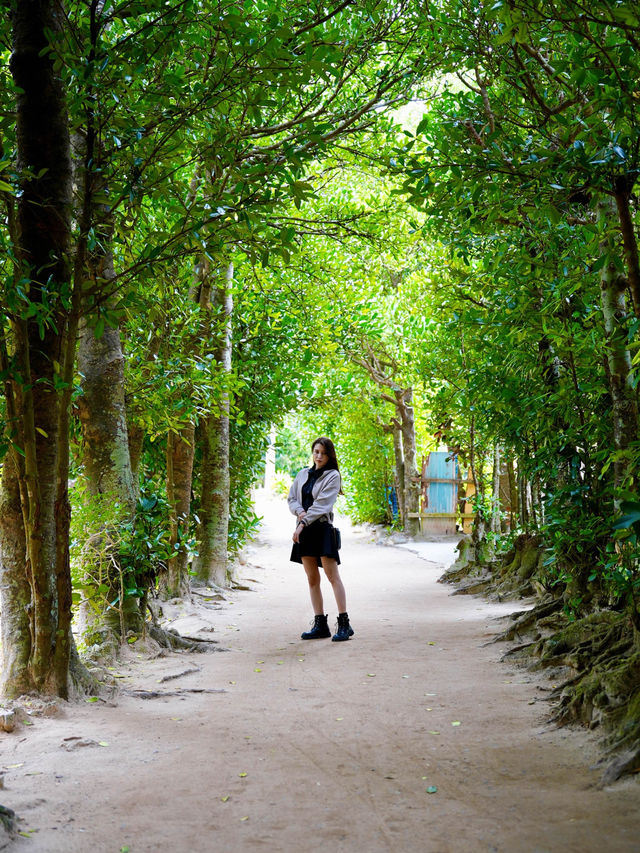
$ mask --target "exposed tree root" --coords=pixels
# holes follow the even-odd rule
[[[182,688],[174,691],[151,691],[139,689],[123,691],[126,695],[146,700],[176,696],[182,696],[188,694],[220,694],[228,692],[224,689],[200,688]]]
[[[525,611],[521,611],[516,615],[517,617],[509,627],[490,642],[494,643],[502,641],[511,641],[522,638],[526,631],[535,629],[540,620],[545,618],[561,610],[563,605],[562,599],[556,598],[544,600],[530,610]],[[536,638],[537,640],[540,635],[538,631]]]
[[[491,578],[489,577],[470,581],[456,588],[451,594],[454,595],[467,595],[480,594],[485,592],[491,583]]]
[[[11,809],[0,804],[0,824],[3,829],[3,836],[5,837],[14,838],[17,830],[17,820],[15,812]],[[2,842],[2,837],[0,837],[0,849],[5,846]]]
[[[470,579],[453,594],[485,594],[492,598],[521,598],[534,594],[536,578],[542,563],[543,550],[540,538],[523,534],[516,539],[511,549],[494,560],[475,562],[469,559],[470,554],[467,540],[463,540],[458,544],[459,557],[455,564],[441,576],[440,581],[457,585],[462,584],[465,579]]]
[[[146,629],[149,636],[163,648],[178,651],[187,651],[205,653],[217,651],[227,651],[227,649],[218,645],[217,641],[208,639],[181,636],[174,629],[165,630],[156,624],[152,624]]]
[[[600,783],[606,786],[627,773],[640,772],[640,649],[630,621],[624,613],[609,609],[595,610],[579,619],[572,619],[564,610],[564,598],[550,596],[542,570],[543,545],[537,537],[523,536],[517,539],[509,553],[489,563],[476,564],[466,561],[454,565],[440,580],[458,585],[457,594],[482,594],[493,599],[538,593],[544,596],[533,608],[512,613],[508,626],[490,642],[519,642],[503,656],[532,670],[553,671],[554,678],[563,682],[549,693],[555,706],[552,721],[560,725],[577,724],[601,731],[608,753],[601,763],[604,767]]]

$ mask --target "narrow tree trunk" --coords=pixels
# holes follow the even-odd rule
[[[404,461],[404,503],[405,515],[404,530],[411,536],[417,536],[420,530],[419,510],[420,488],[420,476],[417,466],[417,457],[415,433],[415,421],[412,403],[412,389],[396,392],[397,407],[400,415]]]
[[[195,565],[196,576],[200,582],[211,582],[221,585],[227,584],[228,560],[228,533],[230,488],[229,465],[229,412],[230,402],[228,390],[224,390],[219,413],[205,418],[202,431],[203,453],[201,467],[201,501],[200,505],[199,552]],[[231,337],[232,315],[233,309],[231,287],[233,276],[233,264],[229,264],[226,269],[224,283],[215,288],[214,302],[221,316],[219,343],[215,355],[221,368],[223,383],[227,385],[231,369],[232,344]]]
[[[520,468],[518,474],[518,494],[520,514],[520,523],[523,530],[528,531],[530,526],[530,519],[528,493],[528,482],[524,474]]]
[[[617,456],[614,466],[614,485],[617,490],[624,485],[629,469],[631,460],[625,453],[638,438],[638,407],[636,393],[632,383],[631,356],[627,344],[625,292],[628,282],[618,274],[615,261],[616,246],[612,237],[608,236],[601,242],[600,249],[605,259],[601,272],[601,302],[607,346],[608,373],[613,413],[613,438]],[[606,224],[611,212],[611,203],[602,201],[598,206],[598,220]]]
[[[474,551],[474,558],[477,562],[482,560],[486,533],[487,521],[482,502],[485,492],[485,486],[483,474],[483,459],[478,457],[476,445],[475,424],[475,416],[472,413],[469,432],[470,441],[469,446],[469,459],[471,472],[474,485],[476,502],[476,510],[471,535],[471,539]]]
[[[493,459],[492,496],[491,531],[498,535],[501,531],[501,516],[500,493],[501,471],[502,457],[500,445],[497,442],[494,446]]]
[[[626,176],[617,179],[615,191],[615,199],[620,227],[623,240],[624,251],[628,282],[635,316],[640,319],[640,262],[635,229],[630,207],[630,199],[635,179],[635,174],[632,181]]]
[[[138,421],[136,416],[139,409],[137,404],[138,400],[135,396],[128,399],[125,394],[125,399],[127,403],[127,432],[128,436],[130,464],[136,499],[139,493],[140,473],[140,465],[145,435],[145,431]],[[145,366],[140,373],[143,387],[151,372],[149,366],[160,352],[163,337],[162,330],[157,330],[149,345],[145,358]],[[139,396],[144,396],[144,390]]]
[[[188,424],[179,433],[169,432],[167,439],[167,498],[171,511],[171,527],[170,540],[175,554],[168,562],[167,571],[160,576],[159,581],[160,590],[165,598],[180,597],[188,591],[189,579],[188,550],[184,542],[188,529],[190,510],[193,465],[195,444],[195,430],[193,424]]]
[[[406,523],[406,515],[405,496],[406,492],[405,477],[405,466],[402,437],[402,432],[399,424],[395,423],[392,430],[394,449],[396,493],[397,497],[399,517],[400,523],[404,526]]]
[[[507,471],[509,483],[510,511],[510,531],[515,530],[519,520],[519,498],[517,482],[517,475],[514,469],[515,460],[509,457],[507,464]]]

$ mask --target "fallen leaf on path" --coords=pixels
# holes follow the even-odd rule
[[[243,778],[247,776],[248,775],[246,771],[242,771],[244,772],[239,773],[239,777]]]
[[[245,821],[249,820],[249,816],[244,816],[240,818],[241,821]]]
[[[411,677],[408,675],[402,675],[402,678],[407,679]]]
[[[283,665],[284,661],[279,661],[278,660],[277,665]]]
[[[432,730],[428,732],[430,733],[429,734],[435,735],[439,735],[441,733],[438,731]]]
[[[6,764],[6,768],[9,769],[15,769],[24,766],[24,762],[23,762],[15,764],[7,765]]]
[[[450,724],[454,727],[457,727],[461,725],[461,722],[459,721],[454,721]]]
[[[337,721],[341,721],[345,718],[341,717],[337,717],[336,720]]]
[[[436,793],[438,789],[437,788],[436,786],[429,786],[425,789],[428,794],[432,794]]]
[[[92,697],[88,697],[85,701],[88,703],[95,703],[99,701],[99,697],[95,696],[90,696]]]
[[[262,672],[262,669],[260,667],[256,667],[254,670],[254,672]]]
[[[431,646],[435,646],[436,644],[437,643],[433,641],[429,641],[427,644]]]
[[[226,802],[230,799],[230,795],[226,795],[222,797],[221,796],[221,800],[224,804]]]
[[[105,741],[100,741],[98,742],[100,746],[105,747],[109,746],[109,743]]]
[[[367,673],[367,677],[376,677],[376,674],[371,673]]]

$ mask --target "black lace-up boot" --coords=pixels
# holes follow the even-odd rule
[[[354,631],[350,625],[348,615],[346,612],[338,615],[338,619],[336,628],[336,632],[332,638],[332,641],[346,641],[350,639],[350,637],[354,635]]]
[[[301,639],[306,640],[325,638],[328,638],[332,635],[328,625],[328,615],[315,615],[313,624],[310,630],[301,634]]]

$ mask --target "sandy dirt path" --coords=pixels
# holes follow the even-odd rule
[[[32,833],[13,842],[9,850],[27,853],[159,853],[194,853],[303,850],[420,853],[588,853],[640,851],[640,785],[632,778],[604,791],[596,788],[595,743],[587,733],[554,730],[546,724],[541,688],[524,673],[498,662],[503,648],[484,644],[496,629],[496,619],[514,608],[451,595],[451,589],[436,582],[443,568],[403,549],[375,546],[365,533],[344,532],[343,571],[356,638],[346,643],[299,640],[309,620],[306,585],[300,568],[288,563],[290,521],[283,503],[272,501],[266,505],[267,525],[245,570],[252,591],[232,593],[221,608],[188,614],[174,624],[194,630],[211,626],[227,653],[179,655],[152,661],[134,657],[118,670],[125,689],[169,690],[206,688],[224,691],[147,700],[121,695],[116,702],[69,706],[54,718],[41,718],[0,741],[5,785],[0,801],[22,815],[21,829]],[[453,546],[438,545],[431,553],[444,561]],[[96,745],[64,749],[80,737]],[[197,671],[163,683],[160,679],[189,669]],[[327,593],[328,610],[334,622],[335,606]]]

